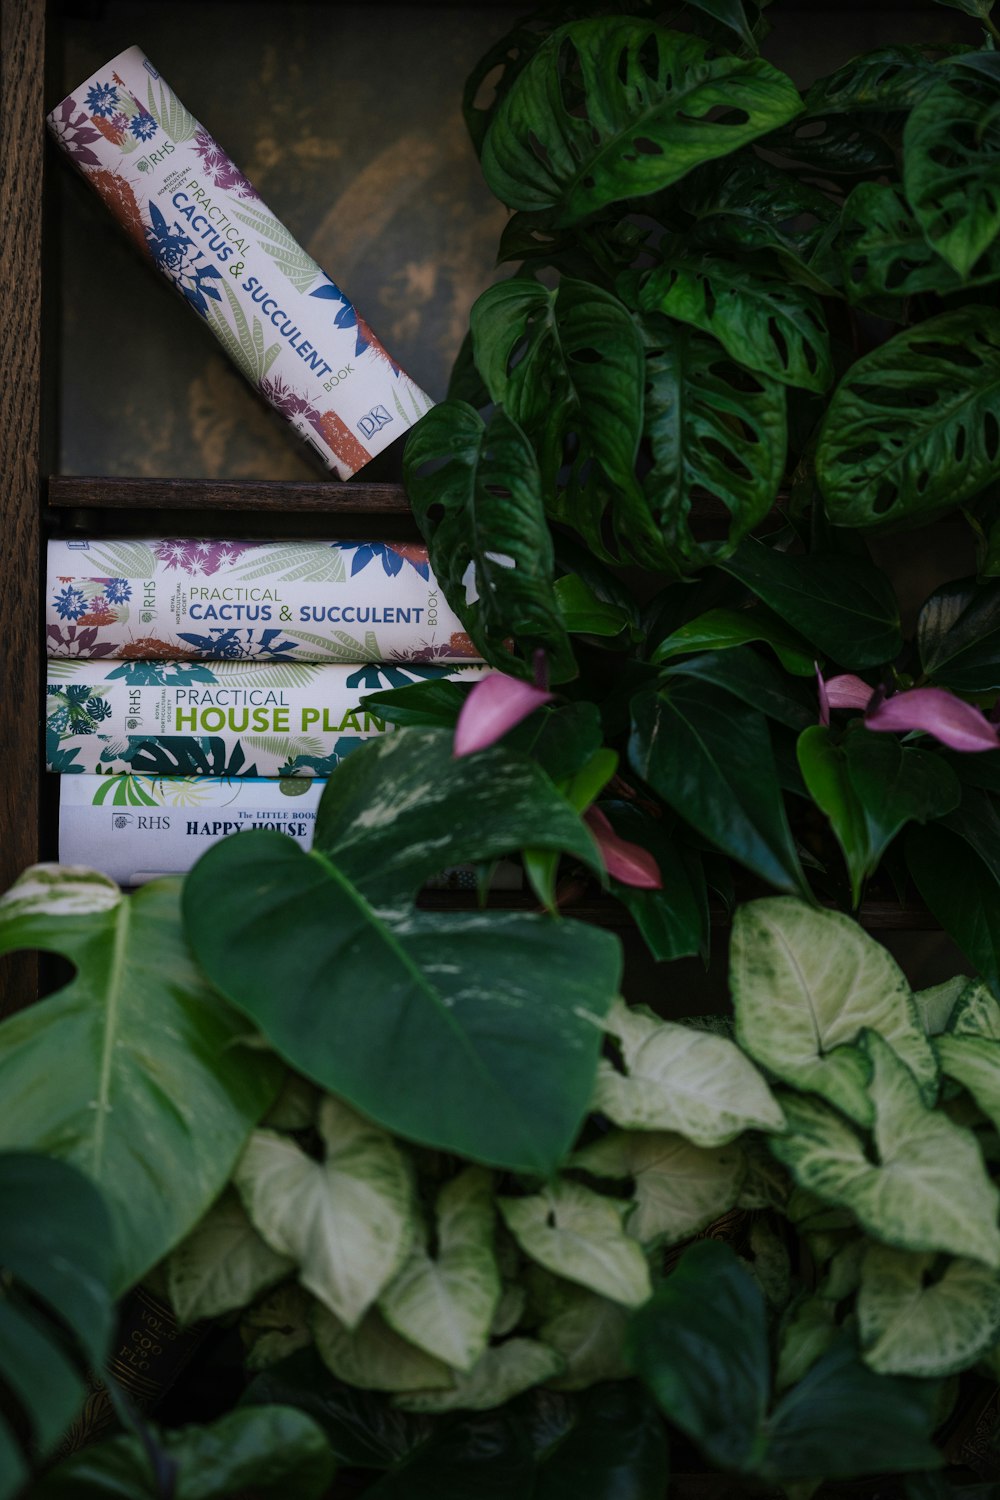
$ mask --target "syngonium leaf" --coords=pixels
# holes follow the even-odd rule
[[[49,1157],[25,1152],[0,1153],[0,1325],[0,1496],[7,1500],[26,1482],[31,1461],[46,1458],[73,1418],[86,1393],[86,1370],[102,1368],[114,1323],[114,1304],[110,1281],[115,1264],[111,1222],[101,1195],[76,1167]],[[8,1418],[19,1410],[25,1421],[14,1424]]]
[[[487,1164],[549,1174],[568,1150],[589,1104],[600,1044],[600,1021],[615,996],[620,970],[620,948],[610,935],[578,923],[510,912],[417,912],[411,903],[422,883],[446,864],[494,859],[524,847],[568,850],[585,864],[600,869],[596,846],[577,815],[536,764],[498,747],[453,761],[448,730],[403,729],[362,746],[332,773],[319,810],[313,850],[307,855],[281,835],[246,834],[212,848],[186,881],[186,918],[201,962],[294,1066],[387,1128]],[[287,981],[290,951],[310,954],[291,987]],[[433,1081],[428,1088],[414,1088],[414,1077]]]
[[[536,1340],[524,1337],[515,1337],[486,1349],[470,1371],[456,1374],[454,1388],[446,1390],[431,1388],[426,1391],[411,1391],[397,1396],[397,1404],[404,1410],[418,1412],[444,1412],[456,1410],[484,1411],[503,1404],[528,1389],[559,1374],[564,1366],[563,1358],[556,1350]]]
[[[940,1274],[935,1274],[935,1254],[904,1252],[885,1245],[870,1245],[863,1259],[857,1309],[860,1341],[865,1362],[878,1372],[926,1378],[944,1376],[968,1368],[996,1339],[1000,1329],[1000,1280],[995,1271],[968,1259],[951,1259]]]
[[[451,1389],[454,1376],[447,1365],[420,1349],[398,1334],[388,1325],[377,1308],[372,1308],[355,1328],[350,1329],[325,1306],[316,1303],[312,1313],[312,1327],[317,1350],[327,1367],[342,1381],[365,1390],[384,1390],[398,1392]]]
[[[1000,312],[990,307],[969,305],[940,314],[901,331],[852,365],[832,396],[822,428],[816,458],[818,480],[831,520],[838,525],[865,527],[887,522],[911,524],[944,513],[982,491],[1000,470],[1000,422],[995,414],[1000,381]]]
[[[936,1037],[934,1046],[942,1071],[968,1091],[996,1129],[1000,1130],[1000,1041],[985,1036],[952,1032]]]
[[[6,1104],[0,1122],[0,1149],[39,1150],[78,1166],[101,1189],[111,1213],[116,1245],[115,1292],[126,1290],[188,1233],[222,1189],[253,1126],[277,1092],[283,1072],[277,1059],[265,1052],[236,1045],[248,1028],[197,970],[184,937],[179,910],[180,881],[154,881],[127,897],[105,876],[78,868],[43,865],[28,869],[0,900],[0,953],[33,947],[62,954],[77,970],[65,988],[0,1024],[0,1090]],[[213,1150],[204,1150],[207,1131]]]
[[[575,1154],[571,1164],[597,1177],[632,1180],[632,1207],[626,1221],[627,1231],[643,1245],[670,1244],[691,1236],[735,1206],[746,1171],[746,1158],[736,1144],[707,1149],[694,1145],[679,1134],[661,1131],[616,1130],[609,1133]]]
[[[637,1242],[625,1234],[622,1220],[628,1208],[627,1203],[608,1198],[566,1178],[556,1179],[537,1194],[519,1198],[498,1198],[498,1206],[508,1229],[528,1256],[547,1269],[628,1307],[639,1306],[649,1297],[651,1289],[646,1260]]]
[[[660,1019],[619,1001],[605,1024],[620,1046],[624,1073],[602,1059],[592,1107],[624,1128],[676,1132],[700,1147],[724,1146],[747,1129],[782,1130],[783,1116],[760,1072],[732,1041],[710,1032]]]
[[[859,1048],[872,1068],[870,1091],[874,1109],[875,1162],[865,1149],[865,1142],[843,1116],[817,1099],[788,1094],[781,1099],[790,1128],[785,1135],[768,1138],[771,1151],[788,1167],[798,1184],[830,1203],[848,1208],[871,1236],[901,1249],[950,1252],[1000,1269],[1000,1231],[997,1227],[998,1192],[987,1175],[974,1134],[924,1104],[913,1076],[881,1035],[868,1030]]]
[[[509,672],[518,671],[518,658],[512,657],[505,643],[513,636],[529,658],[536,647],[547,650],[552,680],[559,681],[576,675],[569,641],[553,592],[554,563],[551,533],[546,521],[538,462],[527,437],[503,410],[495,411],[486,424],[474,409],[462,402],[445,402],[433,408],[419,422],[408,439],[404,465],[407,494],[427,543],[431,566],[449,602],[485,657]],[[467,586],[470,572],[475,576],[471,594]]]
[[[792,81],[759,58],[743,59],[723,53],[697,38],[634,19],[609,16],[562,26],[538,49],[501,102],[483,144],[482,165],[489,187],[511,208],[553,210],[556,224],[576,222],[611,202],[648,195],[678,180],[699,163],[726,155],[796,116],[802,105]],[[712,117],[716,106],[725,106],[722,116]]]
[[[265,1129],[255,1132],[235,1169],[234,1181],[251,1221],[274,1252],[295,1262],[302,1285],[352,1330],[403,1265],[415,1231],[413,1192],[407,1163],[392,1137],[334,1099],[326,1098],[320,1106],[317,1126],[325,1148],[322,1161],[314,1160],[291,1138]]]
[[[491,1175],[480,1168],[467,1168],[439,1191],[435,1213],[436,1253],[431,1254],[425,1243],[418,1242],[379,1298],[379,1307],[388,1324],[412,1343],[456,1369],[468,1371],[485,1350],[501,1293],[500,1275],[493,1248],[494,1222]]]
[[[907,120],[904,135],[903,181],[906,193],[928,241],[963,279],[977,269],[980,259],[1000,233],[1000,79],[962,69],[949,69],[919,100]]]
[[[968,1036],[1000,1041],[1000,1003],[982,982],[959,976],[957,981],[962,987],[942,1029],[957,1037]]]
[[[730,953],[731,984],[738,1042],[755,1061],[795,1087],[820,1094],[860,1124],[871,1124],[875,1116],[866,1055],[853,1045],[864,1027],[875,1028],[909,1067],[928,1101],[933,1100],[937,1085],[937,1064],[922,1028],[906,978],[888,951],[843,913],[819,910],[793,899],[775,897],[753,901],[740,908],[734,919]]]
[[[296,1261],[273,1250],[254,1228],[235,1191],[228,1187],[192,1232],[171,1253],[167,1261],[166,1270],[170,1300],[181,1324],[243,1308],[269,1287],[295,1272]]]
[[[623,1351],[630,1313],[621,1304],[568,1282],[553,1280],[552,1291],[543,1308],[544,1319],[538,1330],[540,1340],[559,1354],[564,1362],[559,1374],[547,1382],[552,1388],[566,1391],[584,1389],[600,1381],[624,1379],[631,1373]]]

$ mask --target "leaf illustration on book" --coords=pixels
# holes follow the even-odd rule
[[[122,773],[107,778],[103,778],[92,799],[92,805],[104,805],[108,803],[114,806],[137,805],[154,806],[159,804],[158,799],[149,792],[143,784],[144,780],[150,786],[156,785],[153,779]]]
[[[73,764],[79,752],[78,746],[71,749],[61,749],[58,732],[46,729],[46,766],[49,771],[65,774],[83,773],[85,768],[82,764]]]
[[[231,577],[249,580],[265,577],[276,582],[303,580],[319,582],[340,582],[344,580],[345,572],[342,550],[336,543],[318,549],[310,543],[288,542],[258,546],[231,570]]]
[[[316,737],[293,737],[277,735],[266,736],[250,735],[243,738],[248,747],[274,758],[301,755],[322,755],[325,749],[324,742]]]
[[[258,385],[264,380],[280,350],[280,340],[265,349],[262,326],[259,319],[254,316],[252,333],[243,309],[228,283],[224,282],[223,286],[236,326],[235,334],[220,304],[211,304],[208,309],[209,318],[217,335],[234,362],[251,384]]]
[[[95,564],[106,569],[109,574],[128,579],[153,578],[156,567],[156,560],[152,548],[144,543],[124,540],[114,541],[101,540],[89,544],[86,552],[80,555],[86,558],[88,567]]]
[[[198,127],[198,122],[170,89],[166,88],[161,80],[159,86],[159,108],[154,98],[152,80],[148,84],[148,99],[149,111],[163,130],[175,143],[179,144],[192,138]]]
[[[65,681],[79,674],[85,665],[90,665],[79,659],[50,658],[47,664],[47,674],[50,681]]]
[[[323,667],[318,664],[280,662],[254,665],[229,662],[217,662],[215,666],[216,675],[213,680],[235,687],[295,688],[306,686],[315,681],[323,672]]]
[[[192,738],[181,736],[145,737],[129,736],[128,745],[115,757],[129,764],[133,771],[176,776],[205,775],[223,777],[244,775],[255,776],[259,774],[255,765],[247,765],[245,753],[239,740],[232,746],[218,736]]]
[[[190,682],[213,683],[218,680],[216,670],[198,663],[163,660],[136,660],[126,662],[109,672],[107,680],[123,680],[131,686],[150,686],[183,685]]]
[[[303,644],[322,651],[324,658],[346,664],[382,661],[384,654],[373,632],[366,632],[363,643],[345,631],[335,631],[331,637],[296,630],[297,639]]]
[[[305,291],[322,273],[321,269],[280,222],[270,213],[261,208],[256,210],[233,211],[233,216],[249,227],[258,238],[262,248],[275,262],[280,270],[299,291]]]

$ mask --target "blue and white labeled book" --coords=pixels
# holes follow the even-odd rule
[[[481,666],[444,667],[422,664],[365,664],[349,667],[329,664],[147,661],[105,662],[79,659],[48,661],[46,717],[46,769],[65,774],[130,772],[158,776],[325,776],[365,739],[395,727],[360,705],[363,695],[427,679],[477,680],[489,669]]]
[[[416,542],[249,541],[176,538],[141,540],[100,538],[49,542],[45,621],[47,655],[60,658],[195,659],[360,663],[402,661],[440,662],[478,660],[477,653],[430,571],[426,547]]]

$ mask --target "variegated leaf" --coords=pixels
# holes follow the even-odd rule
[[[563,1358],[556,1350],[534,1340],[518,1337],[486,1350],[469,1373],[456,1375],[454,1389],[418,1391],[399,1396],[395,1404],[405,1410],[417,1412],[444,1412],[454,1410],[487,1410],[503,1404],[518,1394],[559,1374],[563,1368]]]
[[[613,1131],[576,1154],[572,1164],[600,1177],[633,1178],[633,1206],[626,1222],[628,1233],[644,1245],[676,1242],[703,1228],[735,1205],[747,1167],[743,1153],[736,1144],[712,1149],[697,1147],[676,1133]]]
[[[252,1225],[237,1194],[229,1187],[190,1234],[168,1257],[166,1269],[169,1297],[180,1322],[188,1323],[248,1306],[262,1291],[295,1272],[295,1261],[274,1251]]]
[[[639,1306],[652,1294],[648,1269],[640,1246],[624,1232],[622,1221],[629,1205],[603,1196],[567,1179],[557,1179],[538,1194],[521,1198],[499,1198],[498,1206],[508,1227],[525,1253],[547,1269],[627,1306]]]
[[[372,1308],[354,1329],[350,1329],[326,1307],[317,1304],[313,1310],[312,1326],[316,1347],[325,1364],[339,1379],[351,1386],[396,1392],[447,1390],[452,1386],[452,1373],[445,1364],[412,1345],[390,1328],[376,1308]]]
[[[880,1373],[936,1379],[965,1369],[995,1341],[1000,1330],[1000,1279],[995,1272],[969,1259],[953,1259],[940,1276],[933,1276],[935,1257],[932,1253],[913,1254],[883,1245],[871,1245],[864,1258],[857,1309],[862,1355],[868,1365]]]

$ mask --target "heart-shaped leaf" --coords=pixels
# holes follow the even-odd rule
[[[958,68],[944,73],[913,108],[905,127],[903,174],[905,191],[928,241],[962,278],[971,273],[1000,230],[1000,79]]]
[[[905,329],[855,363],[834,392],[822,427],[816,457],[818,479],[830,518],[838,525],[865,527],[882,523],[923,521],[963,503],[984,488],[1000,470],[1000,422],[996,414],[1000,381],[1000,311],[986,306],[963,306]]]
[[[726,650],[752,642],[762,642],[770,646],[787,672],[797,676],[812,677],[815,669],[813,653],[802,639],[784,625],[782,621],[768,610],[759,608],[750,610],[713,609],[684,624],[662,641],[653,654],[652,661],[660,663],[681,655],[708,650]]]
[[[563,1370],[549,1383],[552,1388],[565,1391],[584,1389],[599,1381],[624,1380],[632,1373],[625,1358],[625,1336],[629,1321],[628,1309],[611,1300],[564,1281],[559,1283],[553,1306],[545,1306],[545,1321],[538,1327],[541,1341],[555,1350],[563,1359]]]
[[[503,1404],[523,1392],[559,1374],[563,1368],[563,1357],[554,1349],[534,1339],[516,1337],[488,1348],[468,1373],[457,1373],[453,1388],[444,1390],[438,1388],[405,1393],[397,1397],[397,1404],[404,1410],[422,1412],[444,1412],[456,1410],[486,1411]]]
[[[968,1368],[996,1339],[1000,1331],[1000,1281],[995,1272],[972,1260],[952,1259],[940,1275],[933,1275],[935,1255],[900,1251],[884,1245],[870,1245],[864,1257],[857,1306],[860,1339],[865,1362],[878,1372],[926,1378],[942,1377]]]
[[[601,1195],[577,1183],[561,1177],[537,1194],[520,1198],[499,1198],[498,1206],[508,1229],[528,1256],[553,1273],[578,1283],[629,1308],[640,1305],[650,1296],[651,1288],[646,1260],[638,1244],[625,1233],[622,1222],[629,1205]]]
[[[417,913],[410,903],[423,882],[445,864],[490,860],[524,847],[567,850],[599,871],[599,854],[577,815],[538,766],[499,747],[454,762],[447,730],[404,729],[361,747],[331,775],[318,815],[313,850],[307,855],[281,835],[247,834],[212,848],[186,881],[186,919],[202,963],[295,1067],[397,1133],[488,1163],[548,1174],[568,1149],[588,1106],[601,1038],[597,1023],[615,995],[621,963],[616,940],[595,928],[518,913]],[[289,945],[311,955],[293,987],[286,980]],[[414,1089],[412,1079],[426,1073],[434,1087]]]
[[[166,1264],[170,1299],[180,1322],[187,1323],[245,1308],[269,1287],[295,1272],[296,1260],[274,1251],[255,1229],[234,1190],[228,1187],[188,1237],[172,1252]]]
[[[856,907],[860,900],[863,884],[871,866],[872,858],[864,809],[850,782],[845,751],[825,726],[813,725],[800,735],[796,747],[797,761],[809,793],[816,805],[826,816],[843,853],[850,879],[852,904]]]
[[[941,755],[902,744],[892,736],[859,731],[848,734],[843,746],[850,784],[864,811],[869,851],[868,872],[872,872],[891,841],[908,821],[923,823],[949,815],[962,798],[962,788],[955,773]]]
[[[180,881],[155,881],[126,897],[112,881],[95,872],[46,865],[30,868],[0,900],[0,953],[33,947],[62,954],[76,966],[76,974],[62,990],[0,1025],[0,1090],[5,1102],[0,1129],[0,1148],[47,1151],[80,1168],[103,1192],[113,1220],[116,1245],[115,1291],[121,1292],[136,1281],[190,1231],[225,1184],[251,1129],[277,1092],[283,1072],[278,1061],[266,1052],[237,1045],[247,1025],[209,986],[193,962],[180,924]],[[205,1131],[211,1132],[212,1151],[204,1149]],[[218,896],[214,888],[207,900],[209,911]]]
[[[943,1073],[958,1083],[970,1093],[978,1106],[996,1128],[1000,1130],[1000,1042],[990,1037],[972,1034],[957,1030],[935,1038],[934,1047]],[[962,1026],[963,1017],[956,1017],[956,1027]]]
[[[647,195],[674,182],[703,161],[726,155],[795,117],[802,105],[792,81],[760,58],[744,59],[722,53],[699,39],[626,17],[606,16],[561,27],[538,49],[501,102],[484,141],[481,164],[490,187],[510,208],[552,210],[556,224],[577,222],[610,202]]]
[[[643,1245],[670,1244],[689,1237],[734,1207],[747,1168],[743,1152],[733,1144],[706,1150],[692,1144],[682,1136],[668,1131],[612,1131],[574,1155],[572,1164],[598,1177],[631,1178],[634,1206],[626,1222],[628,1232]]]

